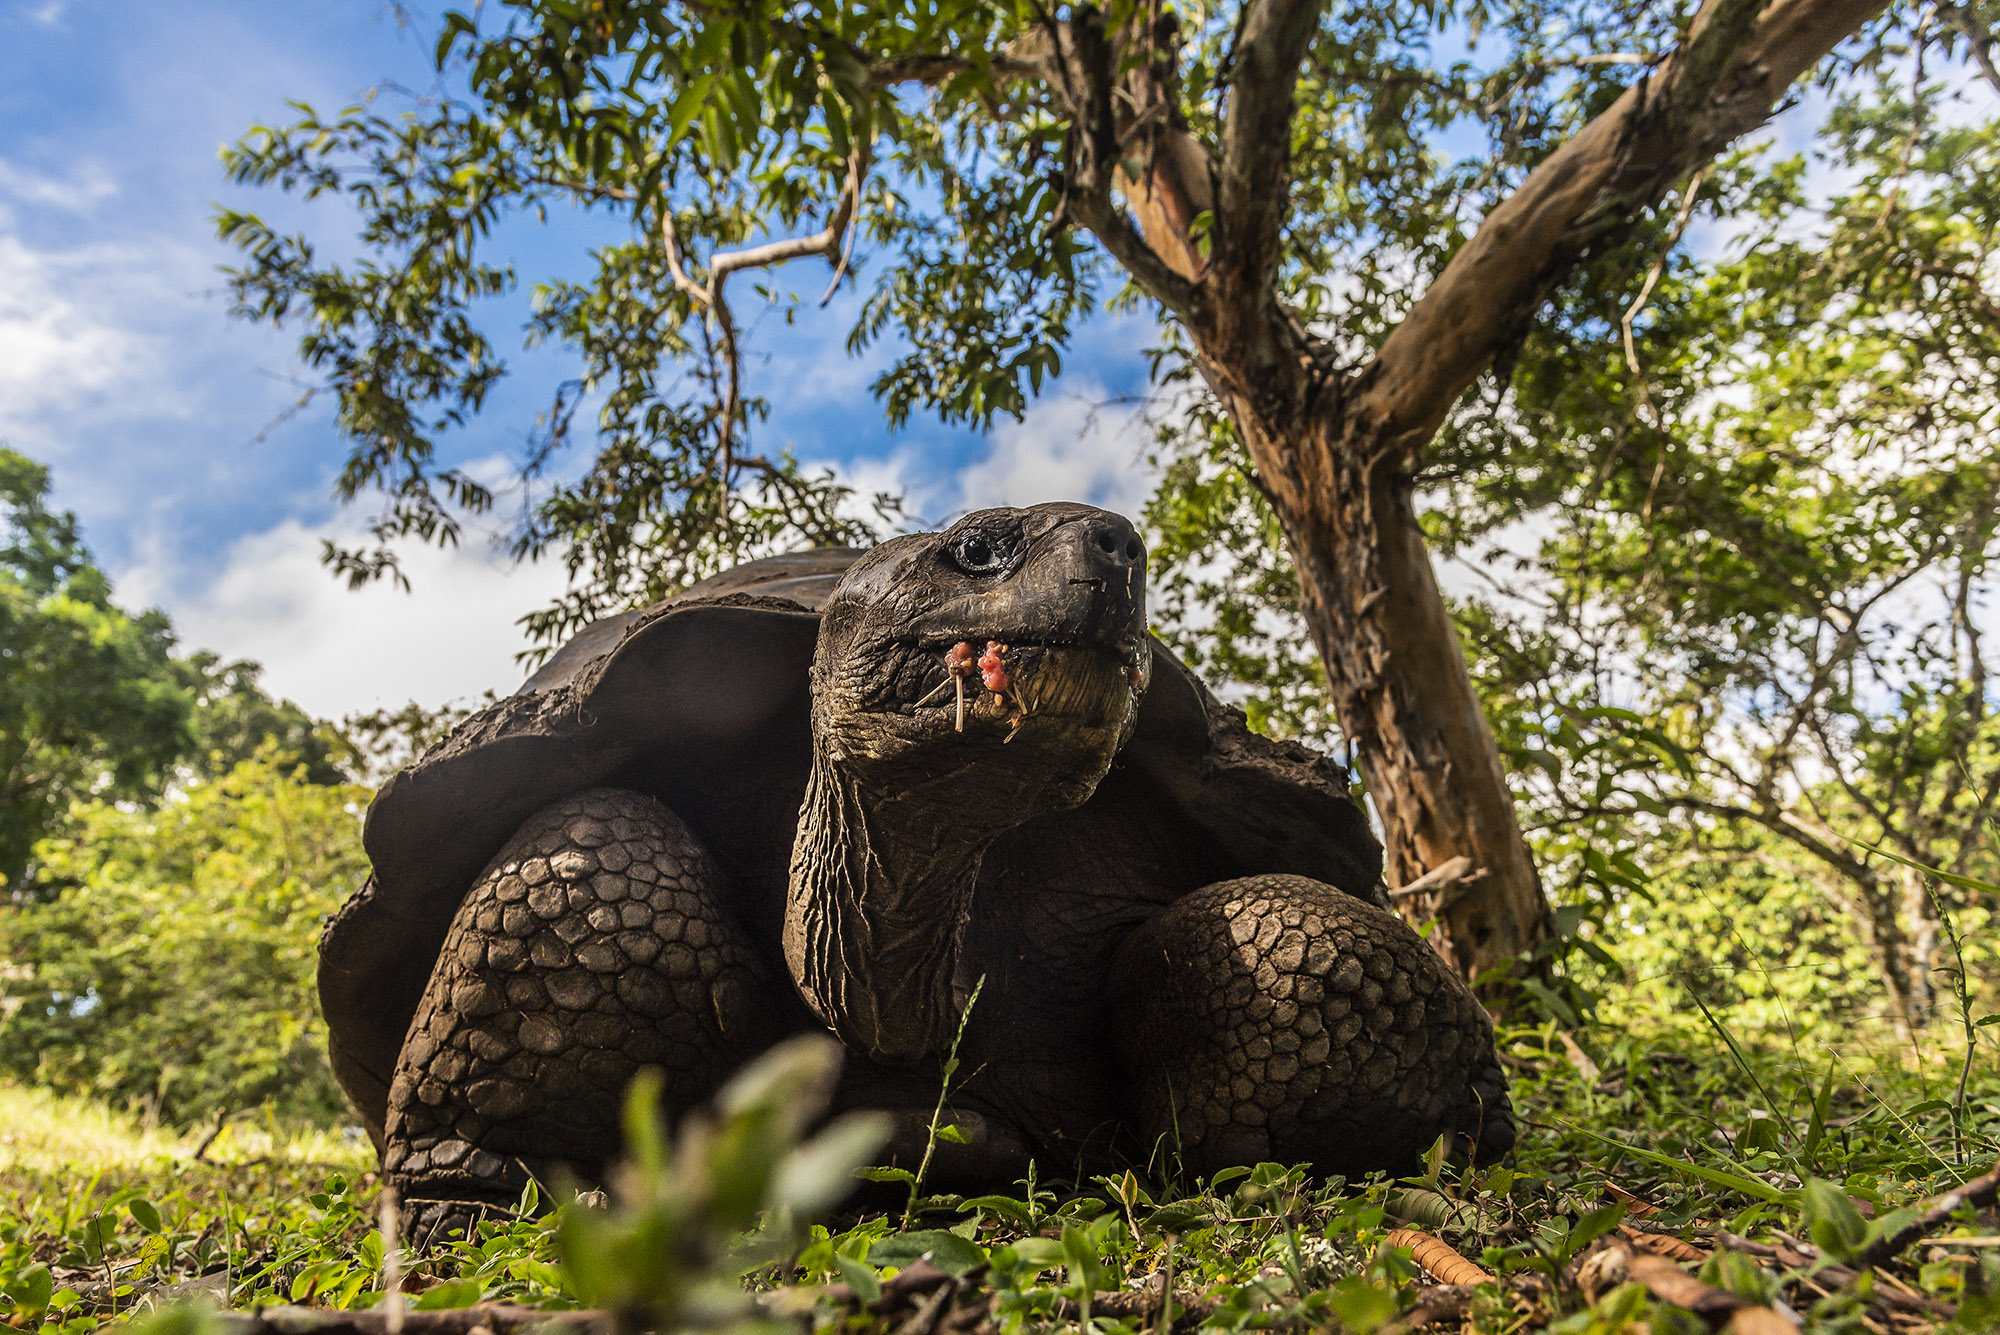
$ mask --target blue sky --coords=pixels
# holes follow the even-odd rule
[[[0,385],[0,440],[53,467],[56,503],[77,512],[123,603],[165,608],[189,645],[264,662],[269,687],[326,716],[415,699],[431,705],[519,680],[511,658],[523,645],[511,623],[561,588],[559,569],[512,569],[481,532],[456,553],[411,552],[412,595],[381,587],[350,594],[317,565],[322,539],[355,533],[364,515],[337,509],[329,486],[344,451],[323,403],[284,418],[302,391],[291,334],[229,320],[219,266],[231,260],[210,221],[217,204],[254,210],[285,231],[303,228],[333,254],[352,230],[339,211],[227,185],[217,151],[258,121],[285,119],[290,99],[331,111],[387,86],[431,88],[432,5],[414,6],[415,25],[402,29],[387,3],[114,4],[87,0],[0,0]],[[841,349],[848,321],[835,309],[757,325],[747,374],[776,407],[758,442],[839,466],[859,488],[907,490],[917,514],[936,521],[968,506],[1068,497],[1133,509],[1149,489],[1138,461],[1146,442],[1130,408],[1098,405],[1144,389],[1144,322],[1099,320],[1080,334],[1066,371],[1023,421],[980,435],[919,421],[892,436],[865,387],[891,350],[853,361]],[[558,355],[517,350],[527,283],[560,273],[581,274],[584,249],[612,224],[579,216],[502,231],[497,245],[520,268],[524,291],[486,324],[516,372],[474,426],[447,444],[448,457],[499,479],[564,367]],[[827,275],[811,260],[785,277],[816,296]]]

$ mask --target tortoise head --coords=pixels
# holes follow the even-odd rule
[[[794,851],[785,936],[786,959],[805,999],[845,1040],[880,1059],[906,1061],[938,1052],[956,1024],[952,976],[980,860],[993,838],[1043,812],[1075,807],[1089,799],[1133,730],[1152,664],[1145,626],[1144,547],[1127,519],[1089,506],[1057,503],[974,513],[942,532],[903,536],[881,545],[853,566],[827,599],[811,673],[814,767]]]
[[[948,814],[958,831],[1011,828],[1041,810],[1079,805],[1090,796],[1132,729],[1150,662],[1144,612],[1144,548],[1129,521],[1109,512],[1077,504],[1047,504],[1024,510],[996,509],[974,513],[943,532],[904,536],[879,546],[852,568],[827,599],[812,674],[814,735],[827,756],[885,805],[912,803],[933,815]]]

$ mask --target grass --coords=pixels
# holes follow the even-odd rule
[[[35,1173],[54,1174],[86,1166],[92,1171],[128,1169],[192,1156],[209,1134],[208,1128],[179,1132],[144,1127],[133,1117],[94,1101],[0,1082],[0,1175]],[[218,1132],[202,1157],[219,1162],[279,1160],[347,1164],[359,1168],[370,1159],[364,1142],[338,1131],[284,1129],[234,1119]]]
[[[1135,1307],[1134,1287],[1168,1271],[1193,1320],[1210,1329],[1400,1330],[1430,1289],[1407,1249],[1384,1245],[1391,1231],[1412,1221],[1497,1277],[1436,1328],[1503,1335],[1546,1329],[1579,1334],[1708,1329],[1595,1259],[1625,1227],[1671,1234],[1710,1254],[1694,1269],[1713,1286],[1791,1311],[1812,1333],[2000,1329],[2000,1249],[1918,1244],[1871,1276],[1838,1268],[1907,1205],[1960,1182],[2000,1159],[2000,1072],[1935,1037],[1921,1051],[1763,1041],[1664,1015],[1583,1040],[1583,1057],[1549,1027],[1505,1033],[1524,1136],[1510,1162],[1471,1173],[1442,1163],[1417,1181],[1321,1184],[1276,1164],[1199,1185],[1126,1173],[1058,1193],[1027,1184],[984,1198],[922,1197],[913,1212],[841,1217],[791,1239],[775,1267],[767,1227],[748,1284],[768,1288],[784,1276],[823,1330],[896,1329],[896,1275],[919,1255],[970,1278],[951,1281],[991,1328],[1139,1335],[1158,1320]],[[247,1125],[210,1146],[211,1163],[190,1161],[194,1139],[150,1132],[93,1105],[0,1087],[0,1315],[15,1328],[80,1332],[198,1295],[236,1308],[281,1303],[363,1308],[380,1300],[382,1258],[367,1147],[322,1134],[294,1137]],[[484,1225],[479,1237],[415,1264],[406,1285],[419,1308],[496,1300],[559,1307],[583,1305],[552,1216]],[[1938,1234],[1995,1232],[1967,1215]],[[742,1246],[735,1232],[707,1251]],[[1640,1221],[1634,1197],[1659,1211]]]

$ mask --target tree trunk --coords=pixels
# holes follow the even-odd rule
[[[1836,889],[1833,896],[1844,903],[1860,925],[1882,981],[1886,985],[1891,1012],[1889,1017],[1902,1041],[1912,1043],[1929,1021],[1932,995],[1929,973],[1934,937],[1929,951],[1906,934],[1899,910],[1905,889],[1892,879],[1885,881],[1870,868],[1860,875],[1849,873],[1843,878],[1853,893],[1849,896]]]
[[[1900,874],[1903,904],[1902,917],[1908,925],[1904,935],[1904,965],[1907,981],[1906,1017],[1911,1030],[1919,1030],[1927,1026],[1935,1015],[1937,1002],[1935,975],[1940,924],[1926,876],[1914,869],[1902,867]]]
[[[1329,671],[1336,711],[1358,747],[1368,788],[1384,825],[1389,882],[1403,886],[1461,854],[1471,860],[1471,871],[1439,894],[1440,915],[1449,934],[1449,955],[1469,978],[1532,949],[1549,931],[1549,908],[1518,822],[1494,736],[1470,677],[1462,644],[1443,598],[1414,512],[1410,479],[1362,466],[1355,485],[1320,501],[1312,511],[1286,517],[1288,541],[1301,570],[1366,569],[1371,577],[1361,591],[1316,579],[1302,583],[1304,617]],[[1478,881],[1478,893],[1461,892]]]
[[[1468,671],[1462,643],[1443,599],[1413,506],[1413,480],[1395,464],[1399,452],[1355,412],[1343,382],[1318,376],[1302,357],[1252,355],[1226,367],[1205,356],[1205,369],[1244,438],[1261,484],[1283,525],[1300,580],[1303,616],[1329,674],[1335,712],[1354,747],[1384,829],[1390,884],[1403,885],[1461,855],[1471,862],[1468,874],[1438,896],[1448,941],[1436,943],[1466,976],[1474,978],[1532,949],[1549,931],[1549,910],[1515,813],[1496,743]],[[1275,351],[1292,340],[1276,329],[1258,342]]]

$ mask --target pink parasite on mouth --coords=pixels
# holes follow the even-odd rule
[[[997,694],[1003,694],[1011,684],[1004,657],[1008,646],[996,641],[988,641],[984,653],[978,661],[983,683],[987,689]]]
[[[1009,647],[1001,642],[988,640],[982,654],[968,641],[962,641],[952,646],[946,653],[946,669],[953,678],[969,677],[976,667],[986,688],[997,694],[1003,694],[1011,687],[1011,680],[1004,657]]]

